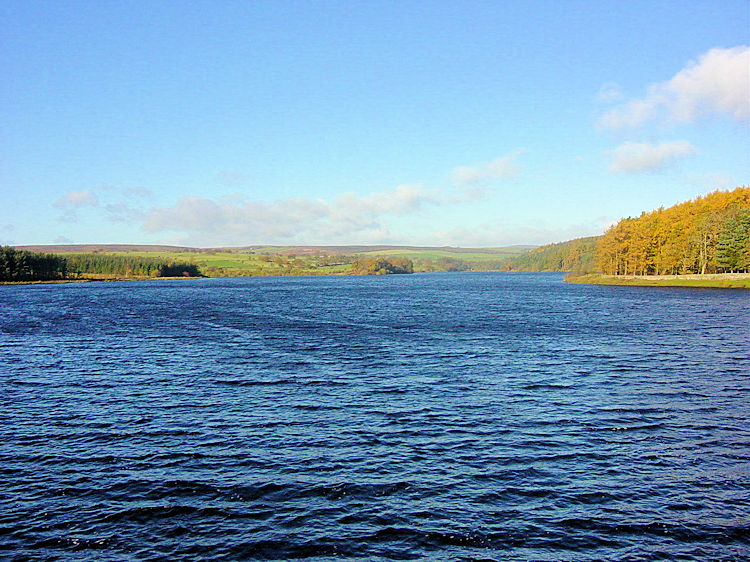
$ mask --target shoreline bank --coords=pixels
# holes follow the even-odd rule
[[[112,282],[135,281],[152,281],[182,279],[206,279],[206,276],[196,277],[186,277],[182,276],[168,277],[156,277],[136,276],[132,277],[114,276],[110,277],[104,276],[99,277],[89,277],[62,279],[42,280],[18,281],[0,281],[0,285],[19,285],[42,284],[86,283],[93,282]]]
[[[570,283],[625,286],[672,287],[694,287],[740,289],[750,289],[750,273],[725,273],[722,274],[655,275],[649,276],[587,274],[566,276],[565,281]]]

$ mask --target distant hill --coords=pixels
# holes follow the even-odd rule
[[[427,247],[413,246],[373,245],[311,246],[268,246],[262,245],[237,247],[203,248],[157,245],[107,244],[76,244],[70,245],[28,245],[15,248],[31,252],[80,257],[91,256],[92,263],[99,263],[98,258],[110,256],[116,260],[124,258],[142,258],[146,260],[159,260],[169,263],[187,263],[197,266],[205,276],[339,274],[368,269],[362,265],[383,263],[402,264],[407,260],[415,272],[457,271],[497,271],[510,258],[528,250],[532,246],[514,246],[494,248]]]
[[[88,253],[111,252],[134,252],[138,253],[145,252],[201,252],[202,250],[198,248],[194,248],[168,245],[145,245],[123,244],[63,244],[59,245],[22,245],[14,246],[14,248],[31,252],[54,253]]]
[[[20,250],[48,253],[63,253],[134,252],[138,253],[147,252],[236,253],[263,253],[277,255],[322,255],[359,254],[376,252],[396,254],[414,252],[428,253],[435,252],[460,254],[516,255],[536,247],[532,245],[516,245],[493,248],[470,248],[447,246],[406,246],[390,245],[290,246],[257,245],[249,246],[203,248],[165,245],[109,244],[54,244],[52,245],[19,245],[14,247]]]
[[[580,273],[593,271],[595,267],[595,253],[598,241],[603,237],[599,236],[575,239],[569,241],[541,246],[506,261],[501,268],[504,271],[531,272],[573,272]]]
[[[423,253],[436,252],[445,252],[453,254],[478,254],[501,255],[515,255],[528,250],[536,246],[521,245],[492,248],[470,248],[447,246],[409,246],[387,245],[343,245],[339,246],[258,246],[216,248],[216,250],[235,252],[257,251],[263,253],[272,253],[282,255],[329,255],[352,254],[364,254],[376,252],[381,254],[386,253],[394,255],[415,252]]]

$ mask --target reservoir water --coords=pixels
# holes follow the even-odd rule
[[[0,558],[88,560],[299,559],[562,560],[738,560],[750,558],[750,299],[747,291],[570,285],[557,274],[470,273],[363,277],[253,278],[14,286],[0,286]]]

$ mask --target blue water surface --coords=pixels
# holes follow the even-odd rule
[[[99,560],[287,559],[576,560],[737,560],[750,558],[750,300],[748,291],[570,285],[558,274],[459,273],[400,276],[206,279],[0,287],[0,557]]]

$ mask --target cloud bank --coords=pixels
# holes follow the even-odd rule
[[[612,162],[609,168],[610,172],[636,173],[657,171],[664,168],[675,161],[694,153],[695,149],[692,144],[684,140],[663,142],[656,145],[647,143],[625,142],[613,150],[607,152]]]
[[[420,185],[404,184],[392,189],[362,195],[350,190],[328,199],[304,196],[273,200],[256,200],[242,194],[220,197],[185,195],[170,204],[155,205],[147,201],[155,195],[143,187],[119,188],[100,188],[101,200],[92,190],[69,192],[53,204],[66,212],[62,219],[75,220],[75,210],[87,206],[95,207],[110,222],[138,225],[142,230],[172,243],[183,243],[198,246],[227,246],[249,244],[307,245],[312,244],[361,244],[404,243],[402,227],[413,225],[412,221],[423,221],[423,227],[430,224],[421,212],[429,208],[447,208],[488,197],[493,181],[514,178],[521,170],[516,161],[521,151],[516,151],[474,167],[464,166],[453,169],[451,186],[428,189]]]
[[[387,218],[416,212],[429,205],[436,204],[437,200],[420,186],[402,185],[393,190],[360,196],[352,192],[342,194],[330,202],[320,199],[290,198],[272,202],[248,200],[238,196],[217,201],[203,197],[187,196],[180,199],[173,206],[153,208],[143,219],[143,229],[152,233],[171,231],[183,233],[204,244],[237,244],[239,240],[254,243],[316,244],[322,241],[348,243],[354,240],[374,243],[387,241],[393,238],[387,225]]]
[[[598,120],[598,125],[606,129],[619,130],[639,127],[650,122],[663,122],[668,124],[689,123],[713,114],[725,114],[739,120],[747,120],[750,116],[750,46],[738,46],[730,49],[714,48],[702,55],[697,62],[692,62],[668,81],[652,84],[644,97],[633,99],[608,111]]]

